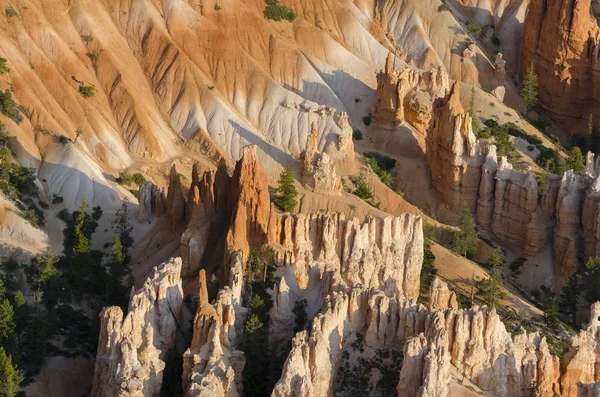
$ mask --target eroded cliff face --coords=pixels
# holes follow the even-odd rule
[[[105,308],[100,315],[101,321],[99,342],[94,371],[93,386],[91,395],[95,397],[141,397],[160,396],[166,353],[175,347],[177,328],[181,321],[183,296],[180,273],[181,269],[181,259],[176,258],[155,268],[152,276],[147,279],[142,288],[131,293],[128,313],[124,318],[122,310],[118,307]]]
[[[387,58],[385,68],[377,74],[377,100],[370,113],[377,120],[379,127],[394,127],[400,125],[406,120],[418,130],[424,136],[428,130],[436,100],[445,96],[449,88],[449,81],[447,73],[440,68],[434,68],[428,72],[423,72],[406,65],[398,61],[399,69],[395,68],[396,58],[390,53]]]
[[[567,126],[567,122],[576,119],[587,120],[590,113],[596,114],[595,108],[600,100],[597,87],[600,83],[599,45],[600,31],[591,9],[592,0],[531,0],[524,23],[524,33],[521,71],[523,75],[531,63],[535,63],[535,69],[539,77],[539,97],[541,105],[553,118]]]

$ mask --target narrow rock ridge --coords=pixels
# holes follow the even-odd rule
[[[412,124],[424,136],[428,131],[434,104],[438,98],[444,98],[449,88],[449,82],[448,75],[440,68],[435,68],[428,72],[423,72],[403,64],[403,70],[394,70],[394,56],[390,53],[387,58],[385,68],[377,74],[377,89],[378,99],[371,111],[371,115],[375,118],[380,126],[387,126],[394,127],[400,125],[406,120]]]
[[[538,255],[548,244],[552,244],[556,268],[555,280],[558,285],[576,271],[579,255],[585,259],[600,254],[600,205],[599,162],[592,154],[588,155],[586,175],[574,175],[571,170],[561,176],[549,175],[543,192],[539,192],[537,181],[531,171],[521,172],[514,170],[505,158],[497,159],[496,147],[484,139],[476,140],[471,130],[470,118],[460,104],[457,84],[438,106],[432,127],[426,138],[427,154],[433,186],[440,198],[451,211],[459,212],[465,201],[476,216],[477,224],[481,230],[492,233],[498,242],[528,257]]]
[[[368,217],[362,222],[355,218],[349,219],[342,213],[327,213],[323,214],[286,214],[271,217],[268,232],[268,242],[275,250],[279,264],[285,266],[293,266],[295,280],[301,289],[311,288],[323,280],[325,284],[322,295],[326,296],[334,287],[347,288],[360,284],[368,288],[376,288],[390,294],[409,299],[417,299],[419,292],[419,280],[423,257],[423,222],[421,217],[407,214],[397,217],[378,218]]]
[[[183,386],[186,397],[235,397],[243,395],[241,374],[245,363],[245,357],[243,352],[236,349],[238,338],[241,335],[245,309],[241,307],[242,280],[242,257],[240,251],[232,254],[232,268],[230,272],[231,277],[226,287],[220,290],[214,304],[209,304],[205,271],[201,270],[199,275],[200,295],[200,303],[193,322],[193,338],[190,346],[183,356]]]
[[[181,268],[181,258],[176,258],[155,268],[152,276],[147,279],[142,288],[131,293],[128,314],[123,319],[123,311],[118,307],[105,308],[100,315],[101,321],[99,342],[94,371],[93,387],[91,395],[95,397],[107,397],[120,396],[124,397],[153,396],[160,395],[166,352],[175,347],[177,328],[181,320],[183,296],[180,274]]]

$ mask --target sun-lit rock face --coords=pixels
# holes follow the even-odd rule
[[[571,126],[578,119],[583,123],[588,117],[590,113],[597,114],[597,106],[600,99],[597,88],[600,83],[599,46],[600,31],[592,9],[592,0],[550,0],[531,0],[524,24],[524,31],[521,74],[525,74],[531,63],[535,64],[535,70],[539,78],[539,98],[541,104],[551,117],[564,124],[567,129],[572,129],[572,133],[581,133]]]
[[[474,211],[476,206],[481,178],[481,167],[484,161],[479,145],[472,131],[471,118],[464,110],[460,102],[460,88],[458,84],[454,84],[450,92],[434,111],[434,116],[432,124],[426,138],[427,154],[432,184],[442,201],[453,211],[461,211],[465,202]]]
[[[417,216],[406,214],[399,217],[389,217],[382,219],[370,217],[361,222],[357,219],[347,219],[343,213],[328,213],[324,214],[306,214],[284,215],[275,219],[269,226],[269,243],[275,250],[282,265],[293,266],[295,279],[299,286],[303,289],[309,288],[324,280],[329,288],[325,287],[324,295],[328,294],[334,286],[342,286],[351,287],[359,284],[369,288],[375,288],[387,293],[410,299],[418,298],[419,291],[419,280],[423,257],[423,244],[422,219]]]
[[[101,319],[100,333],[93,380],[92,397],[111,397],[115,396],[130,397],[152,397],[160,395],[166,353],[176,345],[177,324],[181,321],[183,298],[180,273],[181,269],[181,258],[176,258],[155,268],[153,273],[146,281],[141,289],[131,292],[128,314],[124,317],[120,307],[111,307],[104,309],[100,315]]]
[[[423,72],[402,64],[396,70],[395,65],[396,59],[390,53],[386,60],[386,67],[377,74],[377,100],[372,109],[371,114],[380,126],[398,126],[406,120],[420,132],[425,135],[432,117],[433,107],[436,100],[445,96],[449,88],[448,76],[441,68],[435,68],[428,72]]]
[[[317,139],[318,135],[317,125],[314,122],[311,127],[311,131],[309,135],[309,142],[306,150],[302,155],[302,180],[303,184],[315,193],[338,196],[341,195],[342,187],[341,179],[337,174],[336,168],[332,160],[327,153],[318,151]]]
[[[242,268],[242,260],[240,252],[233,254],[232,260],[231,279],[227,286],[220,291],[214,303],[209,303],[205,271],[201,270],[199,276],[200,291],[199,296],[199,306],[193,322],[193,336],[189,349],[184,353],[183,364],[183,386],[186,397],[233,397],[242,396],[242,371],[245,364],[245,357],[243,351],[237,350],[245,309],[241,308]]]

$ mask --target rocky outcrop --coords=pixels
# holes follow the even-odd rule
[[[244,353],[236,348],[238,338],[241,334],[240,328],[243,322],[244,310],[240,305],[241,301],[242,281],[242,262],[241,253],[237,252],[232,257],[232,268],[230,272],[232,276],[227,286],[219,292],[214,304],[209,304],[205,271],[201,270],[199,276],[200,291],[199,296],[199,306],[193,322],[193,338],[189,349],[185,352],[183,360],[183,386],[186,397],[235,397],[243,395],[241,375],[245,362]]]
[[[148,278],[141,289],[132,291],[129,306],[129,313],[123,319],[123,313],[119,307],[110,307],[103,310],[100,315],[101,321],[100,334],[95,366],[92,393],[93,397],[111,397],[115,396],[148,397],[160,395],[163,372],[165,365],[164,359],[167,352],[175,346],[178,323],[181,319],[183,297],[180,274],[181,268],[181,258],[176,258],[154,269],[153,275]]]
[[[267,180],[263,170],[262,165],[257,156],[254,146],[249,146],[244,149],[243,157],[236,165],[231,187],[233,208],[229,231],[226,240],[227,247],[226,256],[230,252],[241,251],[244,258],[248,257],[251,249],[258,248],[267,243],[267,232],[271,210],[271,206]],[[228,260],[225,260],[225,268],[228,269]],[[228,279],[229,275],[225,273],[225,279]]]
[[[148,181],[145,181],[140,187],[138,194],[138,200],[139,204],[137,218],[139,222],[147,222],[154,213],[158,217],[163,215],[165,211],[166,199],[164,189],[160,189],[159,187]]]
[[[367,290],[362,287],[355,287],[349,293],[337,292],[325,299],[322,311],[314,320],[310,333],[303,331],[297,334],[293,341],[292,349],[284,366],[283,372],[272,393],[272,397],[295,396],[309,396],[313,397],[331,395],[338,365],[341,360],[345,344],[351,334],[359,332],[365,335],[364,342],[367,346],[379,348],[384,347],[392,348],[402,346],[405,340],[424,329],[426,313],[423,307],[418,307],[413,301],[392,299],[379,291]]]
[[[499,82],[501,82],[504,80],[506,73],[506,62],[503,57],[502,53],[498,52],[494,61],[494,65],[495,69],[496,77]]]
[[[433,281],[430,287],[429,294],[429,300],[428,311],[434,311],[440,309],[458,309],[458,305],[456,293],[448,288],[448,285],[436,276]]]
[[[316,193],[339,196],[342,190],[341,179],[337,175],[335,165],[327,153],[320,153],[317,148],[317,142],[318,132],[316,124],[314,122],[311,127],[311,132],[309,135],[309,140],[306,151],[302,155],[302,178],[303,184],[311,190]]]
[[[326,286],[351,287],[359,284],[369,288],[375,288],[390,294],[409,299],[416,299],[419,294],[419,280],[423,257],[423,244],[422,219],[417,216],[406,214],[399,217],[390,217],[382,219],[370,217],[361,222],[357,219],[348,219],[341,213],[299,214],[273,217],[268,229],[269,245],[274,248],[279,263],[284,266],[293,266],[295,280],[301,289],[311,288],[323,280]],[[328,295],[332,288],[324,287],[323,295]]]
[[[430,124],[433,106],[436,100],[445,96],[449,88],[449,82],[447,74],[440,68],[435,68],[428,72],[423,72],[405,65],[399,70],[394,70],[394,56],[390,53],[387,58],[385,68],[377,74],[377,101],[371,110],[371,114],[377,121],[379,126],[387,126],[394,127],[402,124],[405,120],[412,124],[418,131],[425,135]]]
[[[521,73],[525,74],[530,64],[535,64],[535,69],[539,77],[539,98],[541,106],[557,121],[566,123],[575,119],[587,120],[590,113],[594,113],[600,99],[598,88],[600,84],[599,42],[600,30],[591,10],[592,0],[531,0],[524,24],[524,34]]]
[[[590,321],[584,328],[573,340],[570,345],[569,351],[563,357],[565,371],[561,377],[562,397],[579,397],[582,390],[587,389],[588,395],[597,395],[592,393],[594,389],[599,390],[593,384],[600,381],[600,302],[593,304],[590,313]]]
[[[556,217],[557,221],[554,233],[554,245],[555,263],[558,270],[559,277],[564,280],[574,273],[578,268],[578,255],[581,249],[580,232],[582,224],[581,215],[585,196],[589,181],[584,177],[574,175],[572,171],[567,171],[562,178],[557,200],[556,213]]]
[[[453,211],[460,211],[466,201],[473,212],[475,211],[481,177],[481,167],[484,160],[478,143],[472,131],[471,118],[464,110],[460,102],[460,88],[459,84],[454,84],[451,90],[441,103],[434,111],[434,119],[430,130],[426,137],[427,157],[431,174],[432,185],[444,203]]]

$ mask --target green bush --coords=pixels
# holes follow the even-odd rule
[[[130,186],[134,182],[133,177],[133,175],[127,170],[120,172],[118,177],[116,179],[117,183],[118,183],[125,186]]]
[[[220,5],[216,3],[214,6],[214,10],[217,11],[221,10],[222,9]]]
[[[146,180],[144,176],[140,173],[134,173],[132,177],[132,181],[139,186],[141,186]]]
[[[368,185],[365,175],[361,173],[357,176],[350,177],[350,179],[355,186],[355,190],[352,193],[360,198],[364,200],[369,200],[373,199],[373,194]]]
[[[450,10],[445,4],[441,4],[443,5],[438,6],[437,11],[440,12],[450,11]]]
[[[396,160],[388,156],[381,154],[377,152],[367,152],[363,154],[369,160],[373,159],[377,165],[378,168],[383,171],[390,171],[395,168],[396,164]]]
[[[61,196],[54,196],[52,200],[52,204],[59,204],[64,202],[64,198]]]
[[[79,88],[79,92],[86,98],[91,98],[95,96],[96,92],[96,88],[93,86],[81,85]]]
[[[16,124],[20,124],[24,120],[23,113],[27,114],[25,109],[21,106],[16,103],[13,99],[10,90],[2,91],[0,88],[0,112],[8,117],[13,120]]]
[[[292,22],[296,19],[296,15],[294,11],[290,8],[280,4],[278,0],[264,0],[267,5],[264,11],[264,17],[269,20],[272,20],[278,22],[286,20],[287,21]]]
[[[8,18],[19,17],[19,13],[13,8],[6,8],[5,13]]]
[[[358,129],[355,129],[353,132],[353,139],[356,140],[362,140],[364,139],[364,135],[362,131]]]
[[[474,23],[472,23],[468,25],[469,30],[469,34],[470,34],[477,37],[482,33],[482,27]]]

